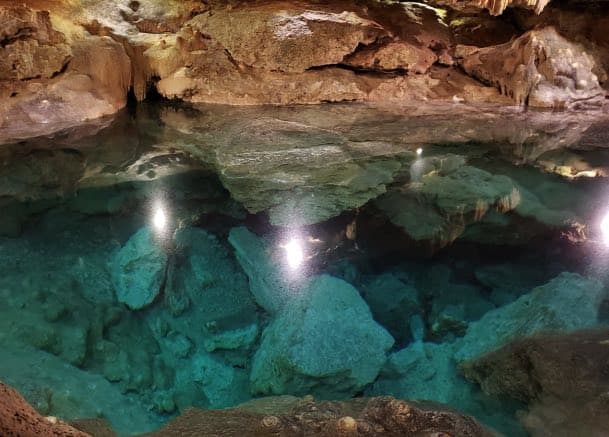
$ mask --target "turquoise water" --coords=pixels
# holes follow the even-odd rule
[[[604,148],[604,123],[544,114],[494,114],[481,111],[453,115],[405,114],[386,109],[338,105],[280,108],[185,107],[157,102],[83,128],[0,146],[0,341],[2,348],[0,379],[16,387],[44,414],[66,418],[105,417],[120,434],[135,434],[155,429],[187,407],[218,408],[236,405],[254,397],[277,394],[313,395],[327,400],[380,394],[440,402],[470,414],[507,435],[526,435],[517,418],[528,406],[507,396],[489,395],[461,375],[458,365],[517,339],[547,331],[568,331],[604,324],[607,295],[605,273],[609,227],[605,171],[609,156]]]

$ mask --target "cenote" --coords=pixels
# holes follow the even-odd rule
[[[531,122],[536,115],[469,113],[459,116],[412,116],[362,105],[266,107],[187,106],[155,102],[92,125],[2,146],[0,246],[1,376],[43,414],[68,419],[102,417],[122,436],[150,431],[192,406],[207,409],[232,407],[256,397],[285,394],[335,400],[387,395],[402,399],[436,401],[466,413],[505,435],[527,435],[517,418],[533,406],[552,408],[532,379],[528,388],[520,374],[544,355],[544,335],[564,333],[564,366],[572,365],[567,331],[602,326],[608,309],[606,282],[606,181],[600,176],[609,161],[600,134],[608,124],[571,124],[562,129],[547,128],[565,124],[563,117]],[[531,138],[513,137],[513,124],[531,127]],[[585,126],[578,138],[561,147],[576,126]]]
[[[371,1],[71,0],[0,2],[0,437],[234,436],[609,437],[609,71],[608,8],[598,1]]]

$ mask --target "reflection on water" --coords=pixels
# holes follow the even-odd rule
[[[121,433],[137,433],[152,429],[190,406],[214,408],[236,405],[255,396],[279,394],[311,395],[331,399],[382,394],[447,403],[512,436],[546,427],[539,411],[571,405],[567,391],[555,391],[551,403],[544,392],[559,383],[542,369],[503,369],[503,374],[484,373],[481,358],[492,351],[510,363],[512,342],[542,333],[599,327],[607,322],[606,260],[596,241],[609,242],[605,178],[609,157],[599,134],[608,122],[540,113],[495,115],[483,112],[449,115],[401,113],[355,105],[283,108],[171,107],[157,104],[117,117],[113,124],[91,136],[74,130],[49,139],[35,139],[0,147],[0,339],[7,358],[0,361],[0,378],[15,386],[44,413],[68,418],[103,416]],[[516,381],[509,388],[495,382],[512,378]],[[516,377],[537,379],[528,386]],[[95,400],[87,387],[95,387]]]

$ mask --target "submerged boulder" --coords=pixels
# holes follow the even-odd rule
[[[352,396],[376,378],[394,341],[387,331],[373,320],[371,312],[355,288],[342,280],[326,275],[311,277],[299,296],[295,296],[263,333],[261,345],[254,355],[250,379],[253,392],[267,394],[307,394],[313,392],[323,397]]]
[[[410,321],[412,316],[423,312],[419,299],[417,290],[410,282],[404,282],[391,273],[384,273],[367,280],[361,289],[363,297],[370,307],[375,319],[387,329],[399,344],[411,339]]]
[[[118,301],[125,304],[130,308],[135,310],[140,309],[152,303],[161,290],[165,280],[167,267],[167,253],[155,238],[150,228],[144,227],[134,234],[116,254],[111,264],[112,281],[116,291]]]
[[[232,228],[229,235],[229,241],[235,249],[236,257],[249,279],[249,287],[257,303],[269,313],[275,314],[290,300],[294,298],[298,293],[299,284],[289,281],[283,273],[280,266],[274,263],[272,255],[263,240],[244,227]]]
[[[463,365],[462,369],[466,376],[480,384],[484,391],[493,395],[507,396],[529,404],[528,412],[521,414],[522,423],[532,436],[557,436],[564,437],[577,435],[604,436],[609,428],[609,417],[606,413],[609,381],[606,375],[609,358],[609,331],[607,327],[597,329],[583,330],[568,334],[537,335],[523,339],[519,339],[497,350]]]
[[[598,280],[584,277],[578,274],[564,272],[546,284],[538,287],[509,304],[488,312],[480,320],[470,324],[455,355],[457,361],[466,361],[503,346],[513,340],[545,331],[570,331],[582,328],[595,326],[599,321],[599,309],[602,303],[607,297],[607,292]]]
[[[514,209],[520,202],[520,194],[516,185],[509,177],[502,175],[494,175],[476,167],[464,165],[461,157],[448,156],[444,159],[433,158],[438,163],[422,161],[414,163],[411,168],[411,183],[395,188],[375,201],[377,205],[393,223],[401,227],[415,240],[431,240],[441,245],[451,242],[461,235],[467,225],[481,220],[489,211],[496,210],[504,212]]]

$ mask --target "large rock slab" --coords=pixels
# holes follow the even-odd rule
[[[326,275],[311,278],[303,288],[300,296],[295,297],[263,332],[262,341],[254,356],[250,378],[253,393],[279,394],[288,393],[299,394],[316,393],[324,397],[351,396],[375,379],[386,358],[386,352],[395,342],[388,332],[374,321],[368,307],[354,288],[342,280]]]
[[[144,227],[134,234],[116,254],[112,261],[111,268],[112,281],[114,285],[118,301],[125,304],[131,309],[138,310],[152,303],[161,290],[166,277],[167,267],[167,254],[160,241],[149,227]]]
[[[244,227],[232,228],[229,235],[229,241],[235,250],[237,260],[249,278],[249,288],[257,303],[269,313],[274,314],[280,310],[289,302],[301,293],[299,291],[301,284],[292,281],[286,273],[285,268],[278,260],[271,249],[262,238],[257,236]]]
[[[503,346],[513,340],[546,331],[569,331],[594,326],[599,323],[599,309],[603,301],[607,299],[607,292],[598,280],[587,278],[577,274],[564,272],[546,284],[538,287],[509,304],[488,312],[479,320],[470,324],[465,335],[459,342],[460,346],[455,355],[458,362],[474,359],[486,353]]]

